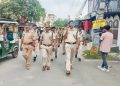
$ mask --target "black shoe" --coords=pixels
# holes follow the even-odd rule
[[[53,61],[53,59],[50,60]]]
[[[33,62],[37,62],[36,61],[37,56],[33,58]]]
[[[77,58],[77,54],[76,53],[75,58]]]
[[[57,58],[57,55],[54,57]]]
[[[66,75],[69,76],[71,74],[70,71],[66,71]]]
[[[65,52],[63,52],[63,55],[65,55]]]
[[[81,61],[81,58],[78,58],[78,61]]]

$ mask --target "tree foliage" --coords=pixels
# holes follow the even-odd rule
[[[66,27],[68,22],[67,20],[57,19],[58,20],[54,21],[53,25],[56,27],[63,28],[61,27]]]
[[[17,19],[18,16],[23,16],[24,18],[29,20],[29,21],[33,20],[36,21],[40,20],[40,17],[45,17],[45,13],[46,15],[45,11],[44,7],[43,9],[39,1],[37,0],[8,0],[10,1],[5,0],[1,3],[0,4],[0,13],[1,17],[9,17],[13,19]]]

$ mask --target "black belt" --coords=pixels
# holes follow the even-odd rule
[[[71,42],[73,43],[69,42],[65,42],[68,44],[76,44],[76,42]]]

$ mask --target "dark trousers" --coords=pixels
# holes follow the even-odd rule
[[[103,67],[107,69],[108,69],[107,58],[108,53],[104,52],[101,52],[102,60],[103,62],[101,67]]]

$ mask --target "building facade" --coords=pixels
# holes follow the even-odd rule
[[[120,0],[88,0],[88,16],[91,17],[96,16],[97,17],[100,7],[103,7],[100,5],[102,5],[105,4],[104,11],[102,14],[103,14],[103,18],[106,19],[107,23],[111,26],[111,29],[114,35],[114,39],[113,44],[114,46],[118,46],[120,51]],[[101,4],[101,2],[103,2],[105,3]]]
[[[57,20],[57,16],[54,14],[48,14],[46,17],[45,22],[49,22],[50,24],[50,26],[52,26],[54,21]]]
[[[104,13],[104,17],[107,21],[110,26],[111,26],[112,31],[114,35],[114,44],[117,46],[119,46],[119,51],[120,49],[120,0],[108,0],[110,1],[106,4],[108,5],[106,9],[106,12]]]

